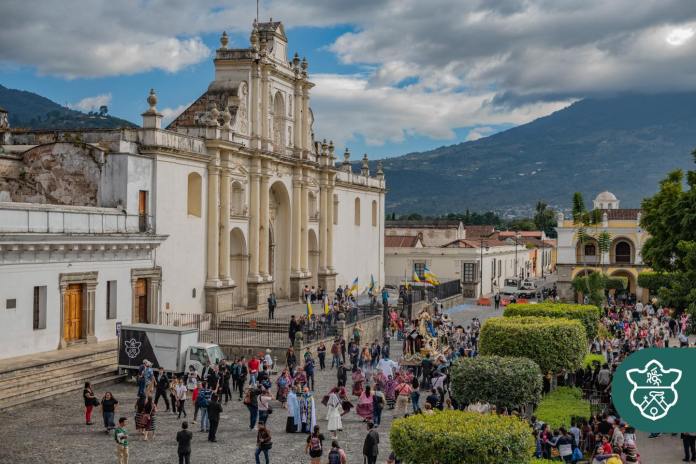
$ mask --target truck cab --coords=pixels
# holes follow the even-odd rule
[[[188,347],[186,354],[185,369],[188,369],[189,366],[193,366],[200,373],[209,361],[211,365],[219,363],[225,356],[220,347],[216,344],[204,343],[198,343]]]

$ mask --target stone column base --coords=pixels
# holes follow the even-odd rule
[[[291,299],[297,301],[301,300],[304,294],[303,290],[305,285],[309,285],[311,279],[310,277],[296,276],[291,276],[290,280],[291,294]]]
[[[328,295],[334,295],[336,288],[336,279],[337,273],[333,272],[334,273],[329,272],[327,273],[318,273],[318,285],[322,287]]]
[[[268,281],[264,282],[248,282],[248,293],[247,297],[248,303],[247,308],[250,310],[263,311],[267,311],[268,307],[267,299],[272,291],[273,285],[273,281]]]
[[[214,320],[217,321],[220,316],[232,314],[234,309],[233,300],[234,291],[237,286],[231,285],[232,286],[218,287],[205,287],[205,294],[206,312],[213,314]]]

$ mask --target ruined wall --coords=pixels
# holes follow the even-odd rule
[[[88,206],[99,206],[99,189],[102,165],[104,164],[104,152],[86,144],[60,143],[35,146],[20,155],[21,164],[5,162],[6,169],[0,170],[0,200],[5,201],[65,205]]]

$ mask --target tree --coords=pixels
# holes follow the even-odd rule
[[[602,220],[602,210],[598,209],[586,211],[583,198],[581,192],[575,192],[573,196],[573,207],[572,212],[575,235],[580,245],[583,250],[585,245],[591,243],[596,243],[597,247],[597,252],[600,258],[599,265],[603,265],[603,256],[609,251],[611,244],[611,236],[607,230],[598,230]],[[601,297],[604,286],[605,279],[601,278],[590,278],[587,263],[587,259],[585,253],[583,252],[583,269],[584,279],[577,279],[573,281],[584,285],[585,289],[584,293],[589,296],[593,304],[602,304],[596,300]],[[574,285],[576,291],[580,291],[577,285]]]
[[[554,211],[548,207],[546,203],[539,201],[536,206],[536,212],[533,219],[536,229],[544,231],[547,236],[551,238],[556,238],[556,232],[555,227],[557,224]]]
[[[107,115],[108,111],[108,107],[105,105],[101,105],[99,108],[99,116],[104,117]]]

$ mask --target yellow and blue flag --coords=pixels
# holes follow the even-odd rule
[[[413,282],[420,283],[421,281],[416,271],[415,270],[413,271],[412,280]]]
[[[325,298],[324,301],[324,312],[327,316],[329,314],[330,310],[328,300],[328,298]]]
[[[427,282],[433,285],[439,285],[439,282],[436,275],[430,271],[429,267],[425,264],[424,271],[424,277],[426,281]]]
[[[348,294],[351,295],[358,292],[358,277],[356,277],[353,282],[350,288],[349,289]]]
[[[310,317],[313,315],[313,311],[311,303],[308,300],[307,303],[307,316]]]
[[[369,289],[372,293],[374,291],[376,286],[374,278],[372,274],[371,275],[371,279],[369,287]]]

